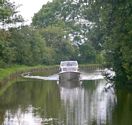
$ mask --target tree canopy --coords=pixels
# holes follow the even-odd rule
[[[122,83],[126,81],[131,81],[132,79],[132,48],[131,50],[132,44],[132,26],[131,22],[132,18],[132,1],[130,0],[122,1],[124,0],[117,0],[113,1],[113,0],[108,1],[96,0],[95,1],[91,0],[78,0],[80,1],[72,0],[67,0],[69,1],[63,0],[54,0],[53,2],[43,6],[41,10],[35,15],[33,19],[33,24],[36,26],[40,26],[39,21],[43,20],[43,23],[44,21],[50,18],[47,18],[43,15],[40,13],[46,13],[45,9],[51,10],[52,14],[52,21],[56,21],[57,22],[62,21],[66,24],[66,26],[71,28],[72,29],[70,33],[73,39],[74,43],[77,41],[77,43],[82,43],[84,42],[86,44],[81,44],[80,49],[80,54],[83,53],[84,57],[80,58],[80,59],[85,58],[88,56],[88,52],[85,56],[85,53],[89,50],[90,51],[92,51],[86,47],[90,46],[94,47],[96,55],[98,55],[98,53],[103,54],[106,58],[105,62],[106,64],[111,66],[116,73],[116,79],[121,81]],[[54,5],[57,5],[57,9],[52,10]],[[84,59],[84,63],[88,61]],[[41,20],[36,19],[41,17]],[[50,23],[50,25],[54,23],[56,23],[54,22]],[[81,48],[85,48],[86,49],[81,49]],[[53,7],[49,7],[49,5],[51,6]]]
[[[24,20],[20,14],[19,16],[17,9],[19,6],[17,6],[13,3],[12,3],[8,0],[0,0],[0,27],[4,28],[3,29],[14,26],[15,24],[19,22],[23,22]]]

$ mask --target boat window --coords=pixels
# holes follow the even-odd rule
[[[62,61],[60,65],[63,66],[78,66],[77,62],[75,61],[64,61],[63,63]]]

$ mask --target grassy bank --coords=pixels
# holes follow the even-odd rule
[[[5,68],[0,68],[0,80],[2,80],[7,77],[11,74],[17,72],[18,71],[22,71],[28,68],[27,66],[20,66],[16,65],[11,67]]]
[[[44,70],[46,75],[47,71],[57,67],[58,66],[53,65],[55,66],[46,66],[42,65],[36,66],[31,66],[17,65],[13,65],[15,66],[4,68],[0,68],[0,94],[1,96],[3,92],[10,86],[14,83],[15,83],[15,81],[21,78],[22,77],[20,77],[22,73],[27,72],[34,72],[32,73],[40,72],[44,72]]]
[[[44,69],[49,68],[53,68],[57,66],[46,66],[42,65],[36,66],[28,66],[20,65],[16,65],[11,67],[5,68],[0,68],[0,81],[4,79],[5,78],[6,78],[12,74],[17,72],[17,73],[21,72],[25,72],[35,69],[46,68]]]
[[[98,69],[99,70],[104,69],[105,66],[104,66],[100,64],[81,64],[79,67],[79,69],[84,71],[97,70]]]
[[[101,64],[81,64],[80,67],[103,67],[103,65]]]

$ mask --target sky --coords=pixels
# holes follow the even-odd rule
[[[51,0],[10,0],[11,2],[15,2],[15,5],[22,5],[18,8],[18,12],[19,10],[21,15],[22,15],[26,22],[26,24],[30,24],[33,16],[34,16],[34,13],[36,13],[41,9],[42,5],[47,3],[49,1],[53,1]]]

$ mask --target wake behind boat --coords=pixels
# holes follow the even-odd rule
[[[73,83],[74,82],[77,86],[79,83],[80,77],[80,73],[78,69],[79,69],[78,66],[78,62],[76,61],[61,61],[60,66],[59,78],[59,82],[64,85],[66,84],[67,85],[71,85],[71,83]]]

